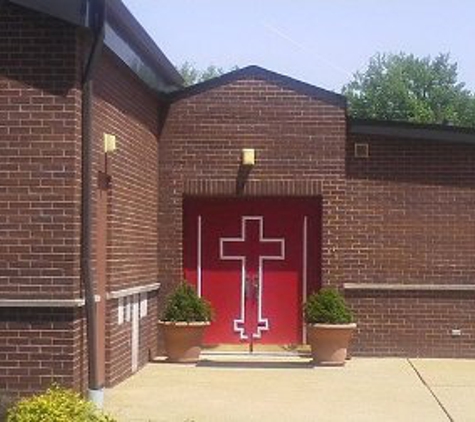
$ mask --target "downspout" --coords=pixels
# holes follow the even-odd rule
[[[98,330],[95,294],[95,282],[92,267],[92,217],[93,213],[91,200],[93,192],[92,171],[93,152],[92,139],[93,95],[93,77],[103,45],[106,9],[106,0],[89,0],[89,26],[93,34],[92,46],[88,56],[82,79],[82,153],[81,180],[82,184],[81,201],[81,272],[85,295],[88,355],[88,398],[98,406],[102,408],[104,387],[99,379],[97,334]]]

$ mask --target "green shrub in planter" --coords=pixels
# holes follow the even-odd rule
[[[212,318],[212,309],[210,303],[204,299],[198,296],[194,288],[186,281],[179,284],[174,292],[168,299],[162,320],[164,321],[183,322],[209,322]]]
[[[75,392],[55,386],[49,389],[44,393],[20,401],[9,410],[7,416],[7,422],[115,422],[114,419],[98,410],[93,403],[84,400]]]
[[[330,288],[323,288],[318,292],[314,293],[308,297],[308,299],[304,306],[304,317],[306,322],[310,324],[346,324],[351,323],[353,319],[352,314],[343,297],[337,290]]]

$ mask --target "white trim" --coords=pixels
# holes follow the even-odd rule
[[[308,280],[307,281],[308,276],[307,271],[308,273],[308,217],[304,215],[303,228],[302,253],[302,306],[306,302],[307,298]],[[302,337],[302,344],[306,344],[306,325],[303,320]]]
[[[125,322],[130,322],[131,318],[131,313],[132,301],[134,296],[129,296],[124,299],[124,309],[125,319],[124,317]]]
[[[125,312],[124,299],[125,298],[121,297],[118,300],[118,325],[122,325],[124,322],[124,316]]]
[[[0,307],[4,307],[39,308],[68,308],[83,307],[85,304],[85,299],[81,298],[82,299],[0,299]]]
[[[129,298],[129,304],[131,301],[131,318],[132,322],[131,327],[131,368],[133,374],[138,370],[139,360],[140,329],[140,308],[139,297],[141,297],[137,294]]]
[[[140,320],[148,315],[148,296],[146,292],[145,293],[141,293],[139,294],[140,300]]]
[[[108,300],[122,298],[120,297],[125,297],[130,296],[136,294],[145,293],[154,291],[159,290],[161,283],[153,283],[151,284],[128,288],[107,293],[106,297]]]
[[[371,290],[398,291],[475,291],[475,284],[442,284],[438,285],[430,284],[414,284],[392,283],[344,283],[344,289],[349,290]]]
[[[259,241],[262,243],[280,243],[280,254],[276,256],[259,256],[258,281],[258,311],[257,332],[252,334],[252,337],[258,339],[262,337],[262,331],[269,331],[269,322],[268,318],[264,318],[262,313],[263,281],[263,266],[265,260],[285,260],[285,238],[264,238],[264,216],[241,216],[241,237],[224,238],[220,238],[220,260],[237,260],[241,262],[241,313],[239,318],[233,321],[234,332],[239,332],[241,341],[249,338],[244,332],[245,316],[246,263],[246,259],[244,256],[224,255],[224,242],[244,242],[246,239],[246,225],[247,221],[259,221]]]
[[[240,339],[242,340],[246,340],[249,338],[245,332],[245,326],[244,328],[245,320],[245,293],[246,285],[245,287],[246,282],[245,277],[246,273],[245,258],[243,257],[239,259],[241,262],[241,290],[240,313],[240,318],[233,320],[233,328],[235,332],[239,333]],[[226,258],[220,258],[223,259],[228,259]]]
[[[197,293],[200,298],[202,295],[202,216],[200,215],[198,216],[197,229],[197,241],[198,245],[197,246]]]

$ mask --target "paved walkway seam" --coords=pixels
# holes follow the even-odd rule
[[[414,364],[411,359],[407,359],[407,361],[414,371],[422,383],[430,393],[436,401],[441,409],[445,414],[450,422],[455,422],[453,418],[440,400],[430,386],[425,380]]]

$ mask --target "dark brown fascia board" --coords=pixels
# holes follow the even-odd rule
[[[181,76],[174,66],[160,49],[150,36],[124,4],[121,0],[109,0],[108,19],[112,21],[118,29],[125,33],[130,40],[144,53],[154,66],[158,67],[164,74],[165,79],[178,87],[182,87],[184,82]]]
[[[255,65],[253,65],[230,72],[223,75],[195,85],[190,86],[168,95],[170,102],[174,102],[186,98],[202,93],[238,80],[252,78],[267,81],[302,94],[341,108],[346,108],[347,102],[344,96],[309,84]]]
[[[427,124],[419,124],[406,122],[386,121],[359,119],[349,118],[349,133],[353,135],[382,136],[391,138],[406,139],[411,139],[472,144],[475,144],[475,129],[471,128],[454,126]]]
[[[175,85],[178,89],[182,87],[184,82],[180,74],[124,4],[121,0],[108,0],[107,20],[112,20],[120,31],[125,33],[127,37],[148,59],[151,65],[159,70],[162,75],[171,85]],[[10,2],[57,18],[81,27],[88,27],[89,25],[87,14],[88,7],[87,3],[95,0],[9,0]]]

